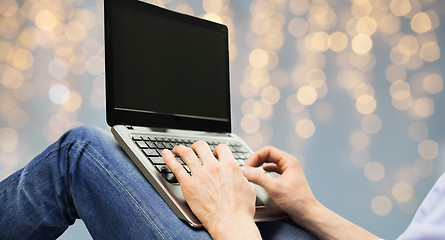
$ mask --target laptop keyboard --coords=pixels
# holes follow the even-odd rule
[[[181,138],[150,135],[135,135],[131,137],[135,143],[150,161],[165,180],[173,184],[178,184],[178,181],[172,172],[166,165],[161,155],[162,150],[167,149],[172,150],[175,145],[183,145],[189,147],[195,142],[201,140],[207,142],[212,152],[217,145],[222,143],[228,145],[236,162],[237,162],[239,166],[243,166],[246,162],[247,158],[250,154],[248,150],[238,142],[234,141],[219,141],[194,138]],[[183,160],[180,157],[173,153],[177,161],[183,166],[186,171],[190,174],[190,170]],[[261,208],[265,207],[263,202],[257,197],[256,200],[256,208]]]
[[[206,141],[212,152],[216,146],[221,143],[228,145],[236,162],[240,166],[244,165],[250,153],[244,146],[237,142],[233,141],[220,141],[191,138],[183,138],[169,137],[150,135],[135,135],[131,137],[135,143],[150,161],[165,180],[171,183],[178,183],[177,179],[166,165],[161,155],[162,150],[167,149],[172,150],[175,145],[183,145],[189,147],[196,141],[201,140]],[[180,157],[173,153],[178,162],[182,164],[185,170],[190,174],[190,170],[183,160]]]

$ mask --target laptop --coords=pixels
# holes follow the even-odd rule
[[[115,139],[147,179],[178,217],[194,227],[202,226],[185,201],[176,178],[164,162],[160,153],[165,148],[170,149],[179,144],[189,146],[197,140],[206,141],[212,149],[220,143],[228,144],[237,163],[241,166],[252,151],[240,138],[231,132],[230,83],[229,74],[228,29],[223,25],[172,11],[137,0],[104,0],[106,88],[106,108],[107,122]],[[255,221],[261,221],[287,217],[271,199],[265,190],[259,186],[255,185],[257,193]],[[187,165],[177,156],[178,162],[182,163],[185,169],[189,172]]]

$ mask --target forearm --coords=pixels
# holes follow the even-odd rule
[[[238,240],[236,239],[243,240],[256,240],[261,239],[260,233],[256,225],[253,220],[243,221],[237,221],[235,219],[222,223],[220,223],[208,229],[209,232],[213,239],[218,240]]]
[[[299,225],[305,228],[321,239],[378,239],[380,238],[364,229],[338,215],[330,210],[319,203],[318,203],[308,211],[306,215],[297,217],[293,216],[290,216],[293,221]]]

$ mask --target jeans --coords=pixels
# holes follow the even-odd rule
[[[194,229],[177,217],[113,139],[110,135],[93,127],[78,127],[66,133],[58,140],[24,167],[4,180],[0,184],[0,239],[56,239],[78,218],[83,219],[93,239],[211,239],[210,235],[203,229]],[[287,220],[257,223],[264,239],[315,239],[312,235]]]

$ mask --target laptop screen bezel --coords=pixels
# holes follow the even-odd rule
[[[231,133],[230,91],[229,70],[228,35],[228,28],[224,25],[220,24],[166,9],[147,3],[136,0],[104,0],[104,21],[105,43],[105,68],[106,102],[106,118],[109,126],[122,125],[138,126],[156,128],[193,130],[215,132],[222,132]],[[140,111],[132,111],[116,108],[114,101],[114,78],[112,70],[113,68],[112,40],[111,17],[113,4],[139,11],[142,11],[148,14],[153,14],[206,28],[215,31],[222,31],[226,34],[225,55],[227,87],[228,95],[226,104],[228,115],[227,121],[214,119],[202,118],[198,116],[194,116],[190,117],[170,114],[153,113]]]

